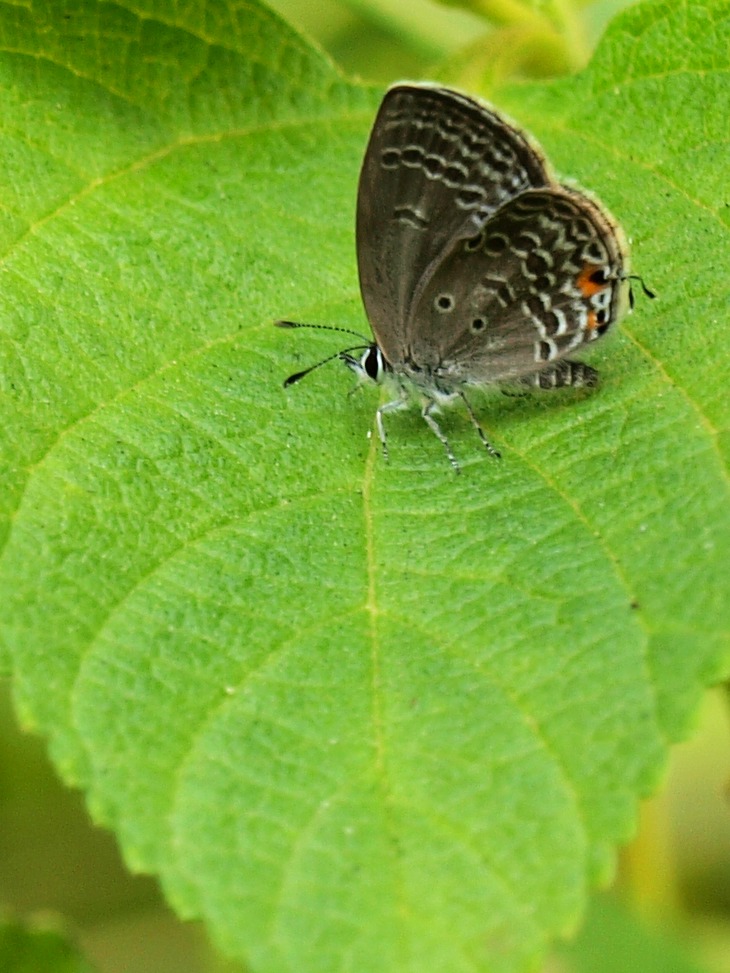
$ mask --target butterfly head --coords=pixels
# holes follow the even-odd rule
[[[379,346],[373,342],[363,350],[361,355],[357,357],[346,351],[339,353],[339,357],[356,375],[361,382],[372,382],[380,385],[388,373],[392,372],[392,368],[385,358]]]
[[[284,382],[284,388],[296,383],[308,374],[335,359],[343,361],[357,376],[360,381],[380,384],[388,373],[392,373],[392,368],[385,358],[378,344],[367,339],[364,335],[346,328],[295,322],[287,320],[275,321],[276,327],[289,328],[305,328],[332,331],[353,335],[362,339],[364,343],[355,345],[329,355],[303,370],[290,375]]]

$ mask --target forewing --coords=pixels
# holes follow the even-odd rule
[[[509,381],[539,371],[585,343],[602,335],[619,319],[627,303],[627,248],[618,225],[602,207],[580,191],[557,186],[527,191],[508,201],[489,219],[478,234],[455,241],[418,292],[407,328],[414,366],[430,370],[444,387]]]
[[[376,117],[360,175],[357,209],[357,250],[361,290],[366,311],[377,340],[387,360],[397,368],[405,360],[405,321],[418,283],[455,237],[473,234],[506,201],[527,187],[548,185],[549,179],[542,154],[522,133],[487,106],[456,92],[436,86],[397,85],[387,92]]]

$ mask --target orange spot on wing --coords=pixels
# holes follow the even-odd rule
[[[586,329],[589,331],[593,331],[597,325],[597,321],[596,312],[591,310],[588,314]]]
[[[586,263],[580,273],[577,279],[577,285],[584,297],[589,298],[593,296],[605,288],[609,282],[605,279],[599,282],[592,279],[593,275],[602,270],[601,265]]]

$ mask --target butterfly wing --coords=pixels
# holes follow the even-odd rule
[[[414,299],[412,312],[406,328],[410,342],[409,354],[416,368],[428,371],[444,388],[502,382],[536,373],[580,346],[604,334],[619,319],[627,303],[627,247],[620,230],[608,213],[582,192],[560,185],[525,191],[505,203],[475,235],[455,239],[431,274],[423,278]]]
[[[457,92],[433,86],[402,84],[388,90],[376,118],[362,167],[358,192],[356,237],[360,283],[365,308],[378,343],[388,361],[398,370],[405,358],[408,341],[405,328],[416,287],[434,262],[438,262],[455,237],[471,236],[506,201],[528,187],[544,186],[550,182],[543,156],[521,132],[488,107]]]

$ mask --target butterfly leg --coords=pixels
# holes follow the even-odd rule
[[[494,448],[488,440],[468,400],[462,391],[458,393],[465,405],[470,418],[484,446],[491,456],[498,459],[501,458],[500,452]]]
[[[522,379],[520,384],[542,389],[555,389],[569,387],[594,387],[598,381],[598,371],[582,362],[563,359],[558,361],[539,372],[533,374]]]
[[[438,409],[438,403],[431,399],[424,403],[421,414],[423,418],[429,427],[443,445],[450,463],[457,474],[461,472],[460,466],[452,452],[450,445],[447,438],[434,418],[432,414],[433,410]]]
[[[387,437],[383,420],[383,414],[403,410],[407,405],[407,395],[402,389],[400,397],[384,404],[376,410],[376,422],[379,438],[381,442],[384,458],[387,461],[389,457],[387,445]]]

